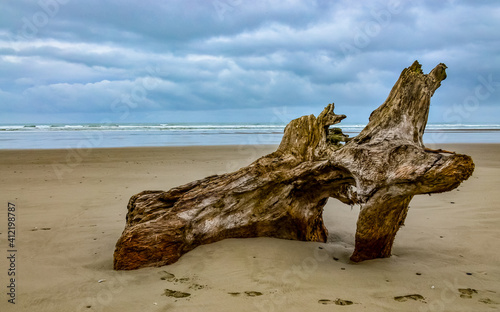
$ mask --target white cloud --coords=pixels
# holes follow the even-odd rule
[[[359,2],[345,1],[258,1],[226,2],[229,6],[222,14],[208,1],[171,1],[167,3],[103,2],[90,0],[83,2],[68,2],[31,40],[17,36],[23,17],[31,17],[39,8],[27,2],[6,2],[4,12],[9,12],[8,18],[0,20],[0,93],[2,109],[19,112],[30,110],[42,113],[81,114],[82,118],[94,112],[109,112],[110,103],[137,90],[142,87],[147,93],[133,110],[145,113],[178,110],[268,109],[273,106],[302,107],[308,106],[321,107],[332,101],[361,119],[382,102],[403,68],[409,66],[416,59],[420,60],[426,72],[442,61],[448,65],[448,78],[438,92],[439,105],[458,102],[476,86],[479,75],[497,74],[500,70],[500,40],[498,36],[500,3],[456,1],[438,2],[401,2],[397,8],[384,1]],[[499,109],[500,92],[495,92],[481,105]],[[144,81],[148,81],[153,88],[144,88]]]

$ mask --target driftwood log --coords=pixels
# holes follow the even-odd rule
[[[355,238],[355,248],[351,260],[357,262],[370,259],[389,257],[397,231],[403,224],[413,195],[445,192],[455,188],[472,174],[475,167],[470,156],[425,149],[422,139],[428,116],[431,96],[446,77],[445,64],[439,64],[428,74],[424,74],[416,60],[409,68],[404,69],[385,102],[371,114],[368,125],[355,137],[349,140],[339,128],[329,129],[347,116],[334,114],[334,104],[329,104],[317,117],[311,115],[292,120],[287,126],[281,143],[276,151],[235,172],[213,176],[165,191],[145,191],[130,197],[125,228],[116,245],[114,256],[114,269],[126,270],[149,266],[160,266],[176,262],[182,255],[200,245],[215,242],[226,238],[271,237],[306,241],[327,242],[327,232],[322,219],[323,208],[330,196],[350,205],[361,205]]]

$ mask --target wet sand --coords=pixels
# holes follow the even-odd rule
[[[0,311],[333,311],[494,311],[500,309],[500,167],[500,144],[442,144],[433,147],[472,155],[476,165],[475,174],[455,191],[429,196],[418,195],[412,200],[405,226],[398,233],[391,258],[351,264],[348,259],[353,250],[355,227],[359,207],[349,207],[331,198],[325,209],[324,218],[330,233],[328,243],[299,242],[267,238],[231,239],[199,247],[169,266],[121,272],[111,270],[114,246],[124,227],[127,203],[130,196],[144,190],[165,190],[206,176],[235,170],[274,150],[276,146],[231,146],[97,149],[85,150],[0,150],[0,177],[1,193],[0,232],[2,255],[0,262]],[[8,201],[16,205],[16,305],[8,304],[7,213]]]

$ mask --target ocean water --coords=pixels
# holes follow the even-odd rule
[[[16,124],[5,124],[0,126],[0,149],[50,149],[83,148],[126,147],[159,146],[221,145],[239,145],[278,144],[281,140],[285,126],[284,124],[71,124],[30,124],[26,125]],[[500,124],[453,124],[428,124],[424,136],[424,142],[429,145],[440,143],[500,143]],[[351,137],[355,136],[366,126],[359,124],[338,125],[343,131]]]

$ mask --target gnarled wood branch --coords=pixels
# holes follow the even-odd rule
[[[421,71],[421,65],[416,61],[411,67],[404,69],[385,102],[371,114],[368,125],[354,139],[346,140],[340,129],[331,130],[330,126],[338,123],[347,116],[334,114],[334,104],[329,104],[318,117],[311,115],[292,120],[287,126],[281,143],[276,151],[235,172],[208,177],[167,191],[145,191],[134,196],[129,200],[126,227],[116,245],[114,256],[114,268],[127,270],[148,266],[159,266],[175,262],[185,253],[200,245],[214,242],[227,238],[258,237],[263,236],[308,241],[326,242],[327,230],[323,223],[322,212],[328,198],[332,197],[350,205],[359,204],[361,208],[357,225],[355,250],[350,260],[359,261],[390,256],[396,233],[406,218],[409,203],[414,195],[449,191],[455,188],[472,174],[475,166],[469,156],[457,154],[446,155],[426,150],[422,138],[426,126],[431,96],[446,77],[446,65],[440,64],[427,75]],[[341,140],[348,141],[342,146]]]

